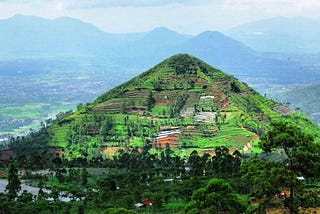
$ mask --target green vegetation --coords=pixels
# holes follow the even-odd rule
[[[317,159],[319,154],[320,150],[319,144],[314,144],[314,136],[306,134],[299,129],[298,127],[291,123],[286,121],[280,121],[272,124],[272,129],[263,137],[260,145],[263,150],[270,153],[273,149],[280,148],[284,150],[286,157],[287,167],[282,171],[286,171],[285,179],[290,187],[290,201],[288,206],[290,210],[290,214],[297,212],[297,206],[294,206],[294,199],[295,193],[294,191],[299,184],[297,182],[297,176],[306,176],[310,178],[319,176],[320,168],[320,164]]]
[[[51,190],[50,196],[41,192],[35,201],[30,200],[29,195],[15,196],[16,201],[10,201],[8,194],[1,194],[1,212],[5,212],[10,208],[14,214],[19,211],[53,213],[210,213],[264,213],[270,208],[289,208],[292,212],[303,208],[320,206],[319,169],[320,128],[298,113],[287,113],[285,107],[260,95],[245,84],[193,57],[185,54],[171,57],[148,71],[100,96],[92,103],[78,106],[77,112],[70,111],[58,114],[55,120],[50,119],[41,124],[40,130],[22,138],[12,139],[7,147],[15,154],[18,167],[31,170],[40,169],[50,169],[50,173],[39,175],[25,174],[26,179],[40,188],[46,188]],[[59,201],[59,194],[62,190],[72,194],[72,201],[67,203]],[[281,191],[290,189],[290,199],[278,197]],[[53,198],[53,202],[47,201],[49,197]],[[304,181],[297,179],[303,177]]]
[[[128,150],[121,150],[111,158],[94,157],[90,158],[79,158],[72,160],[63,159],[63,156],[34,153],[30,156],[20,155],[15,159],[19,167],[27,171],[23,178],[40,188],[37,197],[32,201],[32,193],[24,192],[19,196],[8,193],[0,195],[0,211],[14,213],[28,213],[32,212],[53,213],[79,212],[84,213],[235,213],[264,213],[271,208],[283,208],[288,207],[295,212],[304,212],[307,208],[320,206],[319,168],[320,164],[315,160],[319,159],[320,145],[312,142],[310,138],[294,125],[282,121],[272,125],[271,131],[266,134],[260,146],[269,153],[271,149],[281,145],[285,149],[289,149],[292,155],[281,154],[277,151],[273,153],[250,157],[244,156],[237,150],[230,154],[230,150],[225,147],[215,147],[213,156],[207,153],[200,154],[195,150],[184,157],[174,154],[172,148],[168,147],[155,154],[145,147],[141,152],[136,149]],[[19,185],[15,165],[10,165],[8,180],[15,181],[15,185],[11,182],[11,186],[16,189]],[[67,193],[72,199],[68,202],[59,201],[59,195]],[[28,170],[47,169],[47,173],[35,174]],[[290,188],[289,196],[278,196],[281,191]],[[277,140],[283,138],[290,139],[283,144],[278,144]],[[289,159],[295,156],[300,159],[294,162]],[[44,192],[43,188],[50,189],[49,193]],[[303,175],[303,180],[297,178]],[[295,164],[288,165],[288,161]],[[288,200],[291,196],[295,200]],[[286,138],[288,134],[293,137]],[[53,197],[53,201],[47,199]],[[273,154],[275,159],[270,158]]]
[[[198,213],[202,212],[213,213],[241,213],[245,211],[246,207],[238,197],[230,185],[224,180],[214,178],[216,179],[209,180],[207,186],[199,189],[194,192],[192,196],[192,200],[186,206],[186,213]]]
[[[36,212],[47,213],[59,213],[72,212],[81,208],[84,213],[108,213],[112,211],[125,211],[129,213],[174,213],[183,211],[190,200],[193,192],[202,187],[206,186],[209,180],[216,177],[228,179],[234,188],[237,182],[236,176],[240,173],[241,153],[230,154],[228,149],[224,147],[217,147],[215,151],[217,155],[213,158],[208,154],[201,156],[195,151],[191,152],[188,157],[182,158],[173,154],[171,149],[168,147],[159,154],[149,153],[147,148],[141,152],[137,150],[126,151],[122,150],[116,156],[109,158],[94,157],[89,159],[80,158],[70,161],[58,156],[48,156],[44,158],[43,154],[34,154],[30,156],[21,155],[16,160],[20,168],[24,168],[26,172],[23,179],[40,188],[37,196],[34,201],[28,199],[29,193],[13,197],[14,200],[9,200],[10,193],[0,194],[0,211],[5,213],[8,209],[12,213]],[[62,192],[71,195],[72,200],[68,202],[59,201],[59,196]],[[137,209],[135,204],[150,200],[152,205]],[[37,174],[31,173],[30,169],[48,169],[46,173]],[[226,194],[221,190],[217,190],[221,194]],[[247,199],[244,207],[249,205]],[[50,190],[49,194],[44,189]],[[242,188],[236,187],[237,191]],[[189,164],[186,169],[186,162]],[[53,201],[47,199],[51,197]],[[194,200],[198,200],[195,196]]]
[[[166,60],[131,80],[107,92],[99,97],[93,103],[78,105],[78,109],[75,113],[67,112],[59,114],[57,120],[47,120],[39,132],[20,140],[12,145],[20,144],[11,148],[19,149],[18,153],[28,149],[24,149],[25,144],[29,147],[42,149],[47,146],[63,148],[65,157],[70,159],[87,156],[92,157],[99,155],[102,148],[114,147],[118,148],[157,147],[157,136],[165,131],[180,130],[176,139],[177,143],[172,147],[183,149],[212,149],[218,146],[225,146],[229,148],[241,150],[244,152],[257,151],[256,147],[251,149],[258,142],[260,137],[269,129],[270,122],[284,117],[291,118],[293,122],[304,128],[306,132],[319,133],[319,128],[299,114],[286,115],[274,109],[279,104],[260,95],[245,84],[226,74],[189,55],[180,54]],[[168,142],[164,142],[160,147],[164,148]],[[111,155],[106,153],[102,151],[103,155]]]
[[[11,201],[12,200],[17,197],[17,193],[20,191],[21,187],[21,183],[18,177],[18,171],[17,167],[13,164],[12,163],[9,167],[8,178],[8,183],[6,187],[6,191],[8,191],[8,197]]]
[[[31,129],[39,129],[39,121],[44,121],[51,117],[53,117],[59,113],[59,112],[63,112],[71,109],[75,109],[75,105],[68,103],[56,103],[55,105],[51,105],[48,103],[29,103],[25,105],[15,106],[5,106],[0,108],[0,135],[5,134],[15,134],[20,132],[29,131],[31,127]]]

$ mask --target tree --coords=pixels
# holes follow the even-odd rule
[[[229,152],[229,149],[226,147],[222,146],[220,147],[216,147],[215,149],[215,153],[216,155],[212,157],[212,166],[214,171],[217,175],[218,176],[231,176],[239,172],[240,160],[239,153],[236,153],[237,156],[233,157]]]
[[[83,186],[86,186],[88,183],[88,173],[85,167],[84,169],[83,167],[82,171],[82,175],[81,173],[82,178],[82,182],[81,180]]]
[[[225,124],[226,120],[227,117],[225,113],[221,115],[222,124]]]
[[[261,141],[260,146],[265,152],[270,152],[276,149],[283,149],[286,155],[286,159],[284,165],[288,169],[287,178],[289,180],[290,190],[290,201],[289,205],[290,213],[291,214],[295,211],[294,202],[294,194],[295,186],[298,185],[297,176],[316,177],[319,173],[320,166],[319,162],[320,154],[320,149],[319,145],[314,143],[314,136],[305,133],[301,129],[291,122],[283,120],[271,123],[271,129],[266,135],[262,137]]]
[[[203,165],[202,160],[201,158],[196,150],[194,150],[190,155],[188,159],[188,163],[191,164],[191,168],[190,173],[192,176],[202,176],[204,172],[203,173],[204,167],[204,163]]]
[[[14,164],[10,164],[9,168],[8,179],[8,183],[6,187],[6,191],[8,191],[8,196],[10,200],[12,200],[17,197],[17,193],[21,190],[21,183],[18,177],[18,170],[15,164],[13,163]]]
[[[102,179],[99,183],[100,189],[103,191],[113,191],[117,190],[116,181],[115,183],[114,179],[110,178],[104,178],[106,179]]]
[[[241,164],[241,173],[243,181],[245,181],[247,185],[245,185],[247,192],[251,192],[252,195],[259,199],[260,203],[259,209],[264,212],[266,208],[270,203],[272,198],[277,194],[279,194],[280,191],[288,182],[286,178],[287,170],[284,166],[277,162],[264,159],[257,156],[255,156]]]
[[[193,79],[190,79],[186,82],[188,82],[190,88],[194,88],[195,82]]]
[[[240,93],[241,91],[241,90],[238,85],[235,81],[232,81],[230,85],[231,87],[231,91],[235,92],[236,93]]]
[[[32,202],[33,198],[33,197],[32,193],[28,193],[27,190],[23,190],[22,194],[17,198],[17,201],[20,202],[25,203]]]
[[[105,142],[108,136],[109,135],[110,135],[112,128],[113,130],[114,125],[113,120],[111,116],[107,116],[105,121],[103,121],[102,126],[100,132],[103,137],[104,141],[105,139]]]
[[[84,106],[83,103],[79,103],[77,106],[77,111],[81,110]]]
[[[200,188],[193,193],[191,202],[188,203],[185,208],[186,213],[232,213],[236,214],[237,213],[241,213],[245,211],[246,205],[242,203],[240,198],[237,195],[229,184],[225,180],[214,178],[209,181],[206,187]]]
[[[152,81],[153,87],[153,89],[157,91],[161,91],[162,89],[162,82],[159,78],[157,81],[156,79],[153,83]]]
[[[150,112],[155,103],[155,97],[154,99],[152,91],[149,91],[149,93],[146,99],[146,104],[148,112],[149,110]]]
[[[37,200],[46,200],[47,198],[47,192],[46,194],[43,190],[45,183],[43,179],[40,179],[38,184],[38,188],[39,188]]]
[[[165,150],[165,159],[166,165],[170,165],[171,163],[171,156],[173,152],[171,149],[169,144],[167,142]]]

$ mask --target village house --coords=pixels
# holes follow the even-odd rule
[[[146,199],[142,202],[136,203],[135,206],[136,208],[140,208],[152,206],[152,200],[149,198]]]
[[[214,122],[214,121],[216,117],[216,113],[214,112],[198,112],[194,117],[195,120],[199,122]]]
[[[206,96],[201,96],[200,99],[214,99],[214,96],[208,96],[210,95]]]
[[[288,190],[282,190],[279,195],[280,196],[285,196],[283,197],[290,196],[290,191]]]
[[[152,147],[157,148],[165,148],[167,144],[168,145],[171,147],[175,148],[178,147],[179,143],[179,136],[181,133],[179,129],[174,129],[172,130],[160,131],[159,135],[152,141]]]
[[[280,105],[276,106],[272,109],[285,116],[287,115],[290,115],[294,113],[294,111],[287,107],[283,105]]]

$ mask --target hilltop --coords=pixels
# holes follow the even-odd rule
[[[230,151],[239,150],[244,152],[257,151],[255,146],[271,121],[284,117],[290,118],[297,123],[315,132],[319,131],[318,127],[300,115],[295,113],[288,108],[266,98],[232,76],[227,74],[188,54],[178,54],[165,60],[154,67],[129,81],[101,95],[92,103],[82,106],[78,106],[78,111],[58,116],[56,121],[47,123],[39,133],[33,134],[33,139],[29,142],[37,142],[33,147],[47,147],[62,148],[65,157],[95,156],[100,154],[107,155],[113,154],[118,149],[132,148],[157,149],[169,147],[180,155],[187,155],[194,150],[210,153],[218,146],[228,147]]]

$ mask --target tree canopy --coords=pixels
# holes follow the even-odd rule
[[[12,200],[17,197],[17,193],[21,190],[21,183],[18,177],[18,170],[15,164],[10,164],[9,168],[8,179],[8,183],[6,187],[6,189],[8,192],[9,198]]]
[[[271,130],[262,137],[261,141],[260,146],[265,152],[269,153],[274,150],[279,149],[285,151],[286,158],[280,167],[284,167],[284,171],[282,180],[288,181],[288,185],[290,188],[290,202],[286,204],[290,208],[290,213],[294,213],[297,208],[300,204],[294,203],[295,194],[294,192],[296,188],[302,183],[297,180],[298,176],[303,176],[306,178],[310,178],[314,177],[319,176],[320,170],[319,157],[320,159],[320,146],[314,142],[314,136],[303,132],[303,130],[293,123],[285,120],[274,122],[271,125]],[[272,167],[269,169],[274,171],[275,167]]]
[[[188,203],[186,207],[186,212],[189,213],[207,212],[208,213],[226,213],[224,212],[233,213],[240,213],[245,211],[245,206],[229,184],[224,180],[215,178],[211,179],[205,187],[200,188],[193,193],[191,202]]]
[[[271,130],[264,135],[261,140],[260,147],[266,152],[270,152],[276,149],[283,149],[287,157],[287,161],[290,168],[294,172],[299,175],[310,177],[318,176],[320,171],[319,169],[320,165],[318,161],[320,154],[320,146],[314,142],[314,136],[313,136],[302,131],[303,130],[293,123],[285,120],[274,122],[270,125],[272,126]]]

